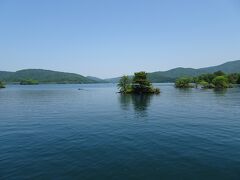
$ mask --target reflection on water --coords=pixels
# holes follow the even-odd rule
[[[119,97],[119,101],[122,109],[125,110],[129,110],[131,102],[131,95],[127,94],[120,94]]]
[[[136,179],[140,180],[153,179],[240,179],[240,120],[240,88],[227,89],[227,92],[193,88],[182,90],[176,89],[173,84],[161,84],[153,85],[161,89],[161,95],[126,95],[116,94],[116,84],[110,84],[53,85],[21,86],[9,85],[6,89],[0,90],[0,179],[86,179],[90,180],[101,179]],[[78,88],[85,89],[79,92]]]
[[[119,101],[122,109],[125,110],[129,110],[131,106],[130,107],[131,103],[134,109],[139,115],[144,116],[146,115],[146,111],[150,105],[151,101],[151,100],[154,95],[144,94],[145,95],[135,94],[120,94],[119,97]]]
[[[224,96],[226,94],[227,90],[228,89],[215,89],[213,90],[216,95],[219,96]]]
[[[185,93],[187,94],[191,92],[192,92],[192,88],[177,88],[175,89],[181,93]]]
[[[138,111],[143,111],[147,110],[148,106],[149,106],[153,95],[132,95],[132,103],[134,107],[135,110]]]

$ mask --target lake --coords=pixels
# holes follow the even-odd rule
[[[111,179],[118,180],[137,179],[135,180],[170,179],[240,179],[240,88],[235,88],[224,91],[218,91],[197,89],[183,90],[175,89],[173,84],[154,84],[161,89],[161,95],[144,96],[122,95],[117,93],[116,84],[90,84],[88,85],[48,85],[26,86],[10,85],[5,89],[0,89],[0,179],[73,179],[90,180],[94,179],[103,180]]]

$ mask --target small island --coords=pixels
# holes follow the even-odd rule
[[[37,85],[40,83],[38,81],[31,79],[27,79],[29,80],[22,80],[20,81],[20,85]]]
[[[5,88],[5,86],[1,80],[0,82],[0,89],[3,88]]]
[[[229,74],[225,74],[225,73],[221,71],[218,71],[211,74],[210,73],[206,74],[203,74],[199,76],[191,78],[187,77],[183,77],[179,78],[175,81],[175,87],[178,88],[194,88],[194,87],[198,88],[199,86],[204,89],[222,89],[231,88],[236,84],[240,84],[240,74],[235,73]]]
[[[193,88],[194,87],[191,83],[190,85],[191,81],[191,78],[183,77],[180,78],[175,81],[175,87],[178,88]]]
[[[160,89],[158,88],[154,88],[151,83],[147,78],[147,73],[145,72],[136,72],[132,78],[127,77],[129,76],[124,76],[119,80],[118,87],[120,89],[119,93],[126,94],[158,94],[160,93]]]

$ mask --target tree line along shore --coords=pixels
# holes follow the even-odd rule
[[[203,74],[199,76],[195,77],[182,77],[177,79],[175,83],[175,87],[178,88],[197,88],[199,87],[205,89],[222,89],[231,88],[235,86],[233,85],[240,84],[240,73],[235,73],[227,74],[221,71],[217,71],[213,73]]]
[[[222,89],[231,88],[238,84],[240,84],[240,73],[235,73],[227,74],[222,71],[215,71],[217,72],[204,74],[194,77],[181,77],[175,80],[175,87],[178,88],[192,88],[215,89]],[[148,75],[146,72],[142,71],[143,72],[137,72],[133,74],[135,75],[130,77],[128,76],[122,76],[119,81],[117,85],[119,89],[119,93],[124,94],[157,94],[161,93],[159,88],[154,88],[152,84],[148,79]],[[18,83],[21,85],[36,85],[40,83],[36,80],[30,79],[24,79],[26,80],[22,80]],[[1,81],[0,82],[0,88],[5,88],[5,84]]]
[[[21,85],[37,85],[40,83],[38,81],[30,79],[26,79],[28,80],[22,80],[18,83]],[[5,82],[4,84],[1,80],[0,82],[0,88],[5,88]]]
[[[226,74],[224,72],[220,71],[215,71],[217,72],[204,74],[194,77],[181,77],[175,80],[175,87],[178,88],[200,88],[198,87],[205,89],[222,89],[231,88],[235,86],[233,85],[240,84],[240,73],[236,73]],[[124,94],[157,94],[161,93],[159,88],[154,88],[151,82],[148,80],[146,72],[136,72],[133,77],[126,76],[122,76],[119,81],[118,85],[119,91],[120,89],[119,93]]]

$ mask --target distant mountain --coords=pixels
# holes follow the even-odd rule
[[[115,77],[117,78],[113,78],[103,79],[107,82],[112,83],[117,83],[120,79],[120,77]]]
[[[13,76],[14,72],[2,71],[0,71],[0,80],[1,80],[4,81],[2,80],[9,78],[12,74]]]
[[[95,77],[90,76],[86,77],[78,74],[62,72],[48,70],[38,69],[26,69],[15,72],[0,71],[0,81],[9,82],[19,82],[22,80],[26,80],[31,79],[39,81],[41,83],[101,83],[110,82],[114,83],[119,81],[120,78],[102,79]],[[216,66],[209,67],[196,69],[190,68],[184,68],[180,67],[166,71],[160,71],[156,72],[148,73],[148,77],[150,81],[157,83],[158,82],[174,82],[178,77],[187,76],[197,76],[201,74],[208,73],[212,73],[220,70],[226,73],[240,73],[240,60],[238,60],[229,62]]]
[[[218,66],[215,66],[206,68],[202,68],[198,69],[200,72],[206,73],[210,73],[215,72],[220,70],[226,73],[239,73],[240,71],[240,60],[235,60],[237,61],[233,61],[227,62]]]
[[[88,76],[85,78],[87,78],[94,81],[101,83],[108,83],[108,82],[102,79],[92,76]]]
[[[240,73],[240,60],[235,60],[237,61],[232,61],[216,66],[209,67],[196,69],[190,68],[184,68],[180,67],[176,68],[166,71],[160,71],[156,72],[148,73],[148,77],[150,81],[157,83],[158,82],[173,82],[179,77],[187,76],[191,77],[200,75],[206,73],[212,73],[220,70],[226,73]],[[117,78],[105,79],[106,81],[111,82],[119,82],[117,81],[121,78]]]
[[[7,82],[19,82],[22,80],[31,79],[39,81],[41,83],[99,83],[99,81],[91,79],[88,78],[78,74],[61,72],[48,70],[38,69],[28,69],[24,70],[21,70],[16,72],[12,72],[0,71],[0,80]]]

